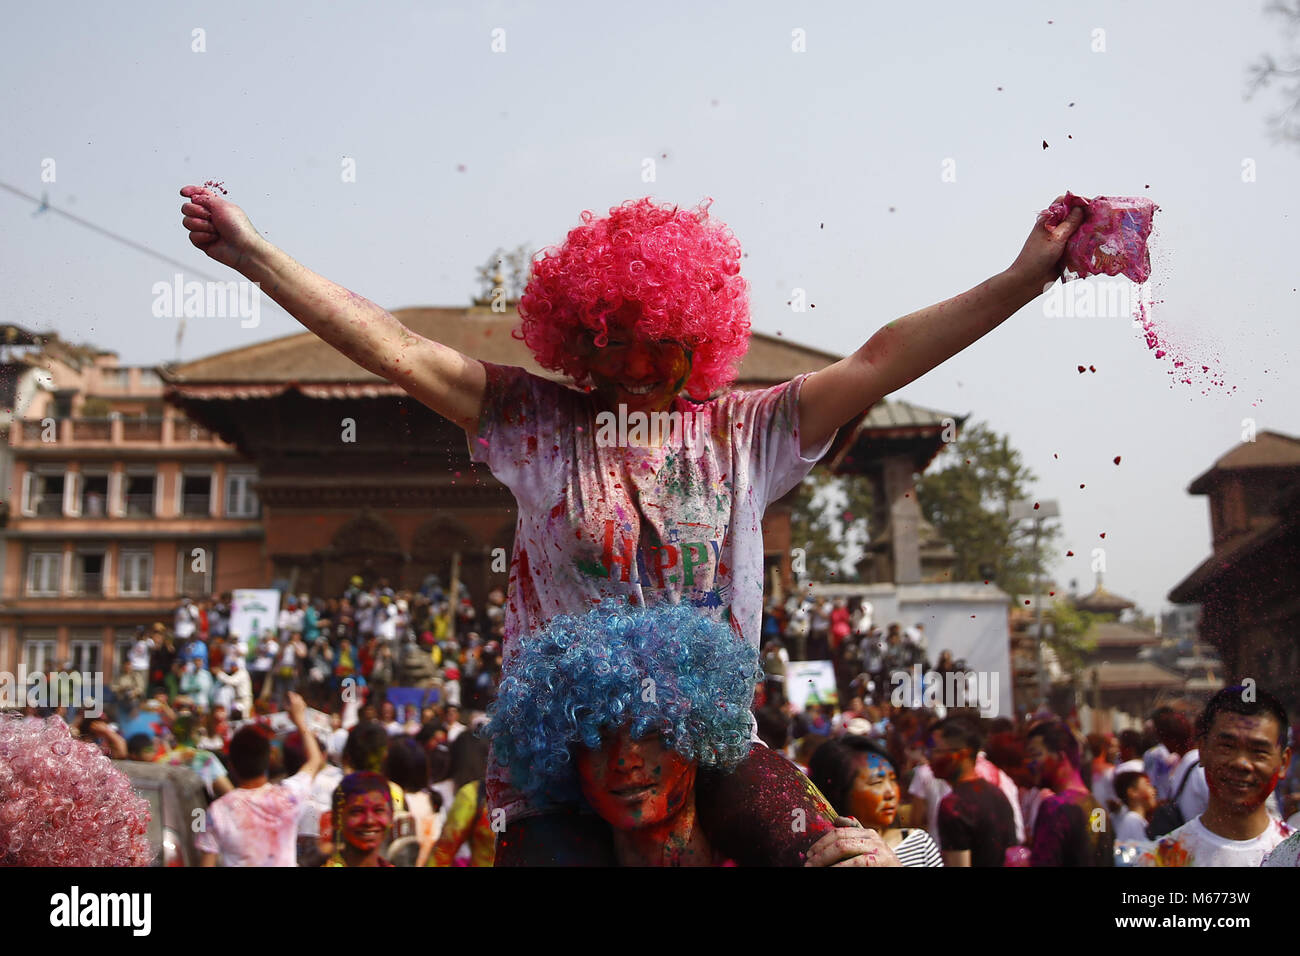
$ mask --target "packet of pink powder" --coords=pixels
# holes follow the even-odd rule
[[[1085,207],[1085,219],[1067,241],[1065,256],[1066,280],[1094,275],[1124,275],[1140,285],[1150,277],[1150,262],[1147,244],[1158,206],[1150,200],[1138,197],[1096,197],[1090,200],[1067,192],[1064,199],[1056,202],[1039,214],[1039,222],[1051,227],[1061,223],[1075,206]]]

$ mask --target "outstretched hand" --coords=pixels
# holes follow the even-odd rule
[[[1036,296],[1061,277],[1064,270],[1063,258],[1067,241],[1085,218],[1086,213],[1084,207],[1076,206],[1063,221],[1054,226],[1049,226],[1040,219],[1034,226],[1020,253],[1008,271],[1027,287],[1032,287]],[[1057,197],[1054,203],[1064,202],[1065,195]]]
[[[180,189],[180,194],[189,200],[180,208],[183,215],[182,225],[188,230],[191,243],[217,262],[238,269],[239,264],[258,243],[264,241],[241,208],[200,186],[188,185]]]

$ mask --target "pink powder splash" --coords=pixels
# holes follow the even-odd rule
[[[1150,200],[1138,197],[1097,197],[1089,199],[1067,192],[1065,197],[1040,213],[1039,221],[1049,226],[1059,225],[1077,205],[1086,208],[1085,219],[1067,242],[1064,281],[1096,275],[1115,276],[1122,275],[1141,286],[1152,276],[1148,243],[1154,224],[1154,214],[1160,207]],[[1237,386],[1228,386],[1222,364],[1213,345],[1196,341],[1184,333],[1173,333],[1166,322],[1159,321],[1154,314],[1154,306],[1163,303],[1162,299],[1147,300],[1140,293],[1135,298],[1134,325],[1140,327],[1145,343],[1156,359],[1170,361],[1171,389],[1176,384],[1199,386],[1203,395],[1208,395],[1212,389],[1227,389],[1228,394],[1235,393]]]
[[[1096,197],[1090,200],[1067,191],[1065,197],[1040,213],[1038,220],[1051,228],[1066,219],[1073,207],[1084,207],[1086,217],[1068,240],[1065,256],[1066,278],[1100,275],[1124,275],[1139,284],[1148,280],[1150,269],[1147,241],[1152,229],[1154,214],[1159,208],[1153,201],[1139,197]]]

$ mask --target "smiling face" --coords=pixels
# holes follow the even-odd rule
[[[900,791],[895,771],[891,763],[871,752],[856,760],[858,771],[849,794],[850,812],[863,826],[876,829],[887,829],[892,827],[897,814]]]
[[[1203,742],[1200,757],[1205,769],[1207,784],[1212,800],[1234,813],[1251,813],[1263,804],[1276,785],[1282,771],[1289,759],[1289,751],[1279,744],[1279,725],[1271,714],[1244,715],[1228,712],[1221,712],[1215,715],[1214,721]]]
[[[577,748],[576,760],[582,792],[593,809],[616,830],[634,830],[662,823],[680,811],[694,786],[697,765],[664,745],[662,737],[657,733],[638,741],[632,739],[627,726],[615,731],[608,731],[602,738],[602,744],[598,749]]]
[[[344,841],[359,851],[366,853],[372,852],[380,847],[392,823],[392,805],[386,795],[374,790],[370,790],[349,797],[344,806],[341,822],[342,837]]]
[[[691,353],[682,343],[671,341],[645,341],[635,330],[636,305],[630,305],[609,317],[607,340],[605,346],[597,346],[590,334],[574,346],[584,358],[598,398],[604,408],[613,409],[622,404],[630,411],[652,412],[668,410],[685,385],[691,371]]]

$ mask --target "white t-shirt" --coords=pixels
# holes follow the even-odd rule
[[[801,455],[797,401],[804,377],[765,390],[734,391],[699,406],[677,397],[671,410],[681,425],[657,447],[625,447],[637,421],[623,413],[623,431],[598,411],[591,396],[513,367],[485,363],[489,380],[478,434],[469,438],[471,456],[511,490],[519,507],[504,626],[507,654],[515,636],[530,633],[558,614],[580,612],[606,596],[624,598],[641,605],[680,600],[732,625],[756,648],[760,647],[764,579],[762,521],[767,506],[798,485],[830,444]]]
[[[304,770],[278,784],[269,783],[254,789],[238,788],[217,799],[209,806],[206,830],[196,835],[195,845],[202,853],[218,853],[222,866],[296,867],[296,838],[303,805],[310,800],[313,776]]]
[[[1138,866],[1250,867],[1260,866],[1266,856],[1292,833],[1291,828],[1283,822],[1270,817],[1267,828],[1258,836],[1250,840],[1240,841],[1227,839],[1209,831],[1198,816],[1160,839],[1153,850],[1143,854]]]
[[[1199,750],[1192,750],[1187,752],[1173,772],[1170,779],[1170,798],[1177,792],[1184,778],[1191,774],[1178,801],[1178,805],[1186,821],[1202,815],[1208,807],[1209,794],[1204,767],[1199,761]],[[1196,761],[1196,765],[1192,768],[1192,761]]]
[[[134,671],[148,671],[150,660],[150,644],[145,640],[140,640],[133,644],[128,656],[130,668]]]
[[[928,763],[921,763],[914,769],[911,783],[908,790],[909,794],[925,799],[927,816],[926,821],[926,829],[936,846],[942,847],[937,823],[940,801],[951,792],[951,787],[946,781],[936,777]]]
[[[1115,841],[1129,841],[1144,842],[1148,841],[1146,829],[1148,821],[1135,811],[1126,807],[1114,817]]]
[[[302,805],[299,816],[298,835],[304,837],[318,837],[321,829],[320,825],[321,815],[332,811],[332,800],[334,791],[345,775],[339,767],[328,765],[320,770],[312,782],[308,798]]]

